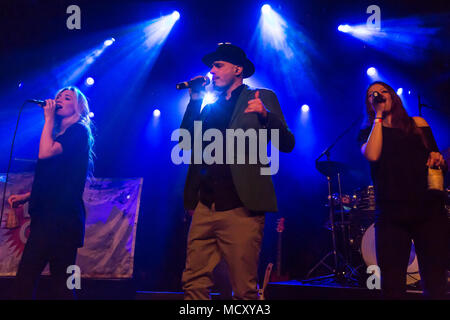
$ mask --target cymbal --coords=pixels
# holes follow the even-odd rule
[[[349,169],[347,165],[343,163],[334,161],[319,161],[317,162],[316,163],[316,167],[319,172],[326,176],[332,176],[348,172]]]

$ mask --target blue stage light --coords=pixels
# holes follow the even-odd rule
[[[443,25],[447,22],[448,18],[445,14],[440,16],[435,14],[422,14],[424,15],[393,19],[383,19],[382,28],[368,26],[366,22],[356,25],[339,25],[338,30],[346,33],[372,47],[402,60],[417,63],[427,60],[429,56],[427,52],[432,42],[434,48],[443,47],[446,45],[445,40],[438,35],[442,27],[437,27]]]
[[[94,116],[95,116],[93,112],[89,112],[88,115],[89,118],[94,118]]]
[[[403,93],[403,88],[398,88],[397,90],[397,94],[400,95],[404,94]]]
[[[154,49],[155,47],[159,47],[166,39],[172,28],[177,21],[180,17],[180,15],[176,10],[172,14],[165,16],[159,18],[151,21],[144,29],[144,33],[146,34],[146,39],[145,43],[146,47],[150,49]]]
[[[338,27],[338,31],[346,33],[350,32],[352,29],[352,27],[347,24],[343,25],[339,25]]]
[[[310,108],[307,104],[304,104],[301,108],[302,112],[309,112]]]
[[[206,92],[206,93],[203,99],[201,107],[202,109],[205,105],[214,103],[217,99],[216,95],[215,95],[211,92]]]
[[[95,82],[93,78],[92,77],[88,77],[85,81],[85,84],[88,86],[92,86],[94,83]]]
[[[172,14],[172,17],[174,21],[180,20],[179,19],[180,17],[180,13],[178,11],[174,11]]]
[[[263,14],[269,14],[271,11],[272,10],[270,5],[266,4],[262,6],[261,10]]]
[[[153,112],[153,116],[155,117],[159,117],[161,114],[160,110],[159,109],[155,109]]]
[[[367,75],[371,77],[375,76],[377,72],[376,68],[372,67],[371,67],[367,69]]]
[[[113,44],[115,41],[115,39],[113,38],[106,40],[104,43],[105,46],[109,46]]]

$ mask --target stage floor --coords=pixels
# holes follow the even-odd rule
[[[355,286],[339,284],[332,279],[326,278],[317,280],[301,281],[294,280],[283,282],[273,282],[268,284],[265,292],[267,300],[381,300],[380,290],[371,290]],[[136,282],[131,280],[102,280],[82,279],[82,289],[77,291],[77,298],[80,300],[183,300],[183,292],[143,291],[136,287]],[[14,278],[0,278],[0,300],[10,300]],[[49,287],[49,279],[45,277],[41,278],[37,292],[37,300],[43,300],[48,299],[45,293]],[[407,299],[418,300],[422,299],[422,292],[419,290],[407,290]],[[212,300],[221,300],[220,293],[211,293]],[[448,296],[450,300],[450,291]]]

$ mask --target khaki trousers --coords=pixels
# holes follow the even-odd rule
[[[213,284],[212,277],[212,272],[223,256],[228,268],[234,299],[258,299],[257,279],[259,254],[261,249],[265,219],[264,214],[257,214],[242,207],[226,211],[214,211],[214,203],[211,209],[199,202],[194,212],[188,236],[186,263],[182,278],[183,288],[186,300],[200,299],[205,300],[210,298],[209,293]]]

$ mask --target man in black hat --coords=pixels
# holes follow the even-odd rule
[[[258,299],[257,277],[258,263],[264,229],[265,211],[277,211],[277,204],[271,176],[261,174],[261,169],[265,165],[260,163],[228,164],[223,163],[203,164],[191,164],[189,168],[184,191],[184,205],[187,210],[195,209],[188,237],[186,264],[182,279],[186,299],[209,299],[209,290],[212,285],[211,274],[222,257],[227,264],[235,299]],[[211,69],[213,87],[222,93],[215,103],[207,105],[201,110],[202,101],[205,91],[203,86],[190,88],[190,99],[180,128],[189,130],[192,137],[194,133],[194,121],[201,121],[203,130],[218,129],[225,138],[227,129],[260,130],[260,129],[277,130],[279,141],[273,143],[281,152],[290,152],[294,148],[295,138],[287,126],[275,93],[266,89],[252,89],[243,83],[243,79],[251,76],[256,69],[242,49],[229,43],[220,44],[215,51],[203,57],[202,61]],[[249,156],[247,147],[245,157]],[[224,147],[224,155],[228,150]]]

